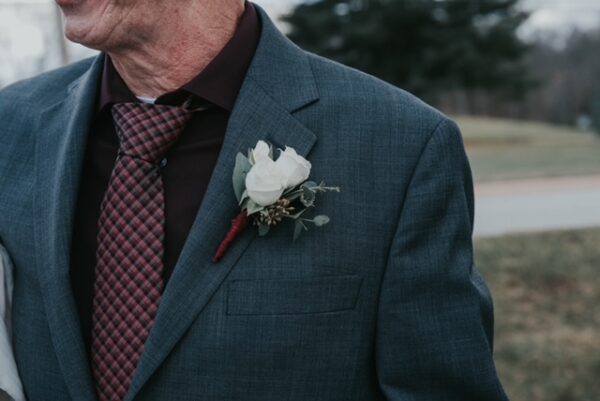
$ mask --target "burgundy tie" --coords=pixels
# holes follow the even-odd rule
[[[191,117],[191,112],[181,107],[135,103],[121,103],[113,106],[112,113],[120,144],[119,152],[100,211],[93,308],[92,357],[92,368],[100,401],[122,401],[126,395],[157,313],[163,289],[164,217],[164,195],[159,163],[177,140]]]

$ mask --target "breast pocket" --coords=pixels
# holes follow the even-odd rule
[[[359,275],[338,275],[321,277],[283,280],[279,279],[270,280],[236,280],[228,283],[227,304],[227,315],[278,315],[322,313],[349,310],[354,309],[358,296],[362,280]]]

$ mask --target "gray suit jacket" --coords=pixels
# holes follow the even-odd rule
[[[369,76],[305,52],[288,42],[261,10],[262,37],[228,125],[225,141],[207,192],[168,287],[126,400],[290,401],[365,401],[506,400],[492,361],[492,305],[488,291],[473,267],[471,232],[473,216],[472,179],[459,130],[448,118],[406,93]],[[13,258],[16,270],[14,301],[14,348],[28,400],[91,401],[96,398],[69,279],[69,259],[74,210],[86,140],[99,84],[103,55],[16,84],[0,92],[0,238]],[[258,238],[255,230],[246,230],[217,266],[210,259],[238,211],[231,181],[236,153],[252,146],[260,139],[293,147],[313,163],[312,178],[342,187],[342,192],[321,197],[318,211],[332,217],[330,225],[308,232],[292,245],[292,229],[287,223]]]

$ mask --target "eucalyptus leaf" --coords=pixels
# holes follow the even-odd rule
[[[267,235],[270,230],[270,226],[266,224],[260,224],[258,228],[258,230],[259,236],[263,236]]]
[[[310,207],[314,205],[315,198],[315,194],[312,190],[305,186],[302,187],[303,192],[300,197],[300,200],[304,206],[309,207]]]
[[[241,196],[241,200],[239,202],[240,205],[244,204],[244,201],[248,199],[249,199],[248,191],[245,188],[244,191]]]
[[[319,187],[319,186],[316,182],[312,181],[305,181],[301,186],[301,187],[310,189],[314,189],[315,187]]]
[[[242,195],[245,189],[245,179],[247,174],[250,170],[252,166],[247,158],[241,153],[237,154],[232,178],[234,191],[239,204],[242,200]]]
[[[328,216],[324,215],[318,215],[311,221],[318,227],[323,226],[329,223],[330,222],[330,218]]]
[[[322,188],[321,186],[321,191],[326,192],[326,191],[335,192],[341,192],[340,187],[331,187],[323,186]]]
[[[247,209],[247,205],[248,203],[251,199],[248,197],[242,197],[242,202],[241,200],[240,206],[241,210],[245,210]]]
[[[249,199],[246,206],[247,214],[249,216],[253,214],[261,211],[264,210],[264,206],[259,205],[256,203],[251,199]]]
[[[321,181],[321,183],[312,188],[315,192],[321,192],[321,193],[334,191],[335,192],[340,192],[340,188],[338,187],[334,187],[326,186],[325,182],[323,181]]]
[[[304,189],[298,189],[283,195],[283,196],[291,202],[301,197],[304,191]]]
[[[309,209],[305,208],[303,209],[297,213],[292,215],[286,216],[287,218],[296,219],[297,219],[304,213]]]
[[[307,230],[307,227],[306,227],[301,219],[297,220],[296,219],[294,230],[293,241],[295,242],[300,236],[303,230]]]

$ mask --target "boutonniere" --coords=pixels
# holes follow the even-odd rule
[[[274,149],[264,141],[258,141],[257,145],[248,151],[247,157],[241,152],[237,154],[233,175],[233,188],[242,212],[233,220],[231,228],[222,242],[213,258],[213,262],[217,263],[224,255],[237,236],[250,225],[256,226],[260,237],[269,234],[270,229],[286,219],[294,220],[293,242],[312,224],[317,227],[325,225],[329,222],[329,217],[325,215],[318,215],[312,218],[305,218],[305,213],[316,206],[317,194],[331,191],[340,192],[339,187],[329,187],[322,182],[318,184],[308,180],[311,172],[311,163],[301,156],[291,147],[281,150],[277,160],[273,158]]]

